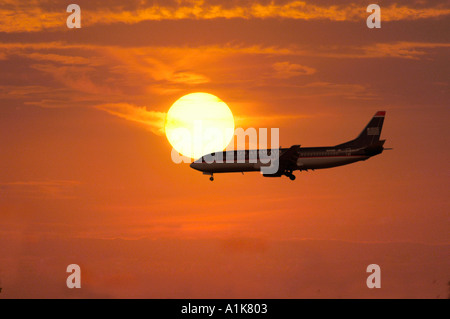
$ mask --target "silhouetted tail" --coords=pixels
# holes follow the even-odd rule
[[[366,147],[366,146],[384,144],[384,141],[380,141],[380,137],[382,129],[386,112],[384,111],[378,111],[357,138],[351,141],[338,145],[337,147],[349,148],[353,148]]]

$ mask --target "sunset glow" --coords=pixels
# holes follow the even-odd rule
[[[0,285],[2,298],[448,298],[450,275],[449,189],[450,83],[450,2],[446,0],[380,0],[381,28],[368,28],[368,0],[114,0],[104,1],[0,0]],[[277,129],[280,148],[334,146],[357,137],[375,112],[387,111],[380,137],[391,150],[364,161],[331,169],[295,171],[295,181],[286,177],[268,178],[257,172],[214,173],[214,180],[189,166],[191,159],[226,148],[235,128],[267,129],[268,148],[271,144],[272,128]],[[67,265],[78,264],[82,274],[81,289],[66,288]],[[366,287],[367,265],[381,266],[382,289]],[[75,3],[81,8],[80,28],[67,27],[67,5]],[[176,150],[187,157],[185,162],[175,162],[171,156]],[[210,127],[226,132],[220,138],[204,131]],[[246,148],[260,147],[246,139]],[[204,134],[196,134],[200,122]]]

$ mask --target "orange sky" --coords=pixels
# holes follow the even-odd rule
[[[0,282],[3,298],[41,297],[182,298],[448,298],[449,265],[448,173],[449,149],[449,4],[445,1],[377,1],[382,9],[382,29],[370,30],[365,25],[367,1],[267,1],[109,1],[77,0],[82,10],[82,29],[70,30],[66,28],[66,6],[74,1],[30,1],[6,0],[0,2]],[[171,148],[161,130],[167,110],[179,97],[191,92],[207,92],[218,96],[229,105],[240,127],[280,127],[280,143],[284,148],[296,143],[305,146],[335,145],[355,137],[378,109],[388,111],[382,135],[393,150],[364,162],[338,168],[297,174],[297,180],[264,178],[258,173],[217,175],[214,183],[187,165],[175,165],[170,158]],[[74,291],[65,287],[66,267],[75,262],[82,268],[82,289]],[[382,266],[382,289],[370,290],[366,287],[366,266],[373,263]]]

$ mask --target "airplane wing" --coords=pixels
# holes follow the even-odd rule
[[[300,145],[293,145],[288,149],[281,153],[276,160],[277,162],[278,160],[278,169],[276,173],[270,173],[263,174],[264,176],[269,177],[279,177],[283,175],[285,171],[295,170],[296,164],[298,157],[298,150],[300,149]]]
[[[293,145],[287,150],[279,156],[279,162],[280,170],[281,172],[287,169],[289,169],[295,167],[298,157],[298,150],[300,149],[300,145]]]

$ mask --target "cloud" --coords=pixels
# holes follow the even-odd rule
[[[92,4],[80,2],[82,10],[82,27],[97,25],[108,25],[118,23],[134,24],[145,21],[178,20],[194,19],[199,20],[224,19],[266,19],[270,18],[304,20],[353,21],[364,21],[367,17],[366,7],[368,3],[354,2],[340,5],[330,4],[320,5],[311,1],[287,1],[253,2],[241,1],[211,3],[206,1],[180,1],[162,4],[144,1],[131,3],[124,7],[122,2],[108,2],[107,6],[102,5],[96,7]],[[62,6],[55,6],[51,0],[32,2],[26,5],[19,1],[9,1],[0,8],[0,13],[4,22],[0,25],[0,32],[34,32],[44,30],[65,30],[68,14]],[[427,3],[423,5],[413,3],[406,5],[399,5],[395,3],[388,6],[382,6],[382,21],[418,20],[443,17],[450,15],[450,8],[444,3]]]
[[[147,100],[149,94],[158,96],[179,95],[198,86],[204,90],[204,85],[236,84],[243,79],[237,70],[242,67],[236,63],[236,57],[259,56],[260,60],[248,65],[249,70],[247,74],[251,79],[254,72],[267,72],[260,64],[267,56],[295,54],[291,48],[266,47],[255,45],[248,46],[236,45],[218,45],[193,47],[179,46],[160,46],[124,47],[89,44],[78,44],[59,42],[25,43],[0,43],[0,53],[14,63],[5,63],[4,75],[11,83],[11,77],[21,77],[13,68],[8,72],[7,68],[12,67],[19,58],[21,68],[29,80],[21,86],[15,85],[0,86],[0,96],[9,100],[13,99],[23,104],[47,107],[92,106],[103,104],[120,105],[127,103],[134,105],[143,105]],[[272,62],[267,62],[264,67],[270,68]]]
[[[313,68],[297,64],[289,63],[291,62],[278,62],[272,65],[275,71],[275,77],[282,79],[286,79],[298,76],[305,75],[310,75],[316,73],[316,70]]]
[[[166,113],[162,112],[154,111],[148,111],[145,107],[141,107],[125,103],[117,103],[115,104],[107,104],[97,105],[96,108],[107,112],[118,117],[131,121],[139,123],[146,125],[149,130],[158,135],[164,135],[164,124]]]
[[[396,58],[412,59],[416,59],[427,54],[429,50],[433,49],[446,48],[450,48],[450,43],[435,43],[401,42],[397,42],[393,43],[378,43],[371,46],[367,46],[363,48],[364,52],[364,57],[371,58],[391,57]]]
[[[52,90],[47,87],[39,85],[21,85],[23,86],[17,85],[14,86],[10,85],[6,85],[4,86],[0,86],[0,97],[1,97],[5,99],[9,97],[21,97],[50,93],[54,93],[54,92],[53,88]]]
[[[144,124],[154,133],[163,135],[164,113],[157,111],[168,109],[177,98],[193,90],[199,90],[219,93],[225,87],[232,88],[234,94],[239,90],[257,91],[260,97],[268,92],[268,88],[276,88],[280,90],[279,98],[301,98],[339,96],[348,99],[377,99],[376,91],[364,83],[332,83],[327,76],[327,70],[320,70],[296,62],[311,57],[319,57],[327,59],[429,59],[449,48],[449,43],[414,42],[400,41],[371,44],[310,47],[301,45],[275,46],[233,44],[192,46],[158,46],[124,47],[108,45],[67,43],[63,42],[21,43],[0,42],[0,53],[12,61],[1,61],[3,69],[0,78],[4,83],[22,83],[23,85],[0,85],[0,97],[14,105],[34,105],[47,108],[76,107],[96,107],[116,116],[138,123]],[[232,101],[242,115],[248,112],[247,107],[252,107],[258,98],[253,95]],[[266,123],[258,114],[252,117],[242,116],[243,128],[248,123]],[[152,110],[140,106],[147,105],[149,97],[162,109]],[[290,111],[287,118],[276,118],[281,121],[291,119]],[[22,81],[22,74],[27,74],[27,81]],[[294,79],[296,83],[281,80]],[[17,73],[17,66],[23,71]],[[308,75],[315,80],[310,82]],[[267,96],[267,101],[274,97]]]
[[[170,81],[177,83],[183,83],[195,85],[196,84],[201,84],[210,82],[210,81],[207,77],[200,74],[193,73],[187,72],[176,72],[170,77]]]
[[[66,20],[68,15],[62,10],[58,11],[44,11],[38,6],[31,5],[28,7],[17,7],[16,3],[12,3],[12,6],[7,9],[3,8],[0,9],[0,15],[2,18],[2,22],[0,25],[0,32],[5,32],[9,33],[14,32],[34,32],[51,29],[66,27]]]
[[[382,20],[387,21],[413,20],[417,20],[442,17],[450,15],[450,9],[447,3],[437,4],[434,6],[418,8],[413,8],[414,4],[412,3],[405,6],[400,6],[395,3],[386,8],[382,8]]]
[[[96,69],[88,66],[61,66],[50,64],[34,64],[30,67],[41,72],[49,74],[56,80],[64,85],[64,86],[80,92],[96,95],[101,94],[106,95],[119,93],[113,86],[106,83],[102,83],[100,79],[96,79]]]
[[[49,61],[69,65],[94,65],[92,59],[87,58],[79,56],[54,54],[49,53],[45,54],[36,52],[32,53],[27,53],[21,52],[17,54],[33,60],[42,61]]]
[[[422,57],[432,54],[435,50],[448,48],[450,47],[450,43],[444,43],[401,41],[394,42],[385,42],[373,43],[369,45],[353,45],[331,46],[325,46],[315,49],[306,49],[290,47],[290,53],[286,53],[286,55],[299,56],[311,56],[327,58],[360,59],[389,58],[412,59],[419,59]]]

